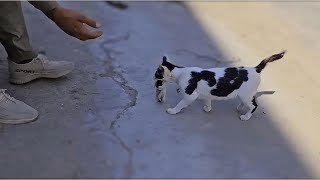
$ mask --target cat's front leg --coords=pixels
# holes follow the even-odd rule
[[[169,108],[167,109],[167,113],[171,114],[172,115],[179,113],[182,109],[188,106],[197,99],[198,96],[199,95],[195,93],[191,95],[185,95],[183,99],[173,108]]]
[[[183,99],[173,108],[169,108],[167,109],[167,113],[172,114],[170,115],[174,115],[178,113],[184,108],[191,104],[193,101],[185,99]]]

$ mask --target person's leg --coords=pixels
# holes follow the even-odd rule
[[[27,60],[31,60],[38,56],[33,52],[28,40],[28,36],[21,8],[20,2],[15,2],[11,1],[9,2],[0,2],[0,42],[4,47],[8,55],[8,58],[16,63],[22,63]],[[10,96],[2,89],[0,89],[0,123],[11,124],[18,124],[25,123],[36,120],[38,116],[38,112],[34,109],[28,105]]]
[[[62,61],[48,61],[46,57],[38,54],[33,51],[29,43],[29,40],[22,11],[20,2],[0,2],[0,41],[7,52],[8,56],[9,74],[11,83],[20,84],[26,83],[38,78],[44,77],[53,78],[58,78],[70,72],[73,68],[73,63]],[[0,123],[11,124],[18,124],[25,123],[36,120],[39,114],[38,111],[23,102],[16,99],[10,96],[2,89],[0,89]]]
[[[0,40],[7,52],[8,56],[9,74],[10,82],[14,84],[22,84],[27,83],[35,79],[40,78],[58,78],[67,74],[71,72],[74,66],[72,62],[60,61],[48,61],[47,57],[38,54],[33,51],[30,45],[27,31],[25,23],[21,6],[21,2],[9,1],[11,2],[0,2]]]
[[[37,57],[37,53],[35,53],[30,45],[29,40],[28,33],[26,28],[22,10],[21,6],[21,2],[17,1],[8,1],[6,2],[0,2],[0,39],[1,43],[4,47],[8,55],[8,59],[14,62],[19,64],[28,61],[30,61],[36,57]]]

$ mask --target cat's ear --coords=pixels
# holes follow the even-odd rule
[[[167,61],[168,63],[168,60],[166,56],[163,56],[163,59],[162,64],[166,63]]]

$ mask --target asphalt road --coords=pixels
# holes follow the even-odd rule
[[[320,177],[319,106],[318,90],[320,86],[319,77],[319,34],[320,24],[316,17],[320,15],[320,3],[190,3],[183,4],[170,2],[128,2],[128,9],[117,9],[104,2],[60,2],[65,6],[76,9],[101,22],[104,35],[95,41],[81,42],[66,35],[44,16],[41,12],[24,2],[25,17],[33,47],[53,60],[69,60],[76,63],[76,70],[66,77],[56,80],[39,80],[23,86],[9,85],[8,78],[6,56],[4,49],[0,49],[0,80],[1,88],[6,88],[11,95],[35,107],[41,113],[38,121],[28,124],[16,126],[8,125],[0,125],[0,178],[301,178]],[[164,54],[168,55],[172,61],[181,66],[198,66],[203,68],[228,66],[257,65],[262,59],[284,49],[289,50],[283,60],[270,64],[263,73],[262,84],[258,91],[276,91],[271,95],[263,95],[258,98],[258,109],[248,122],[240,122],[236,108],[239,100],[219,101],[213,103],[213,109],[209,114],[202,111],[202,101],[197,101],[177,115],[168,115],[165,110],[179,102],[180,97],[173,84],[168,87],[168,100],[160,105],[155,99],[153,75]]]

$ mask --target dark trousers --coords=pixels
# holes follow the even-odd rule
[[[37,55],[33,50],[29,42],[28,32],[27,31],[23,14],[21,6],[21,2],[17,1],[18,2],[12,1],[6,2],[0,2],[0,42],[4,47],[8,55],[8,59],[17,63],[22,62],[22,61],[35,58]]]

